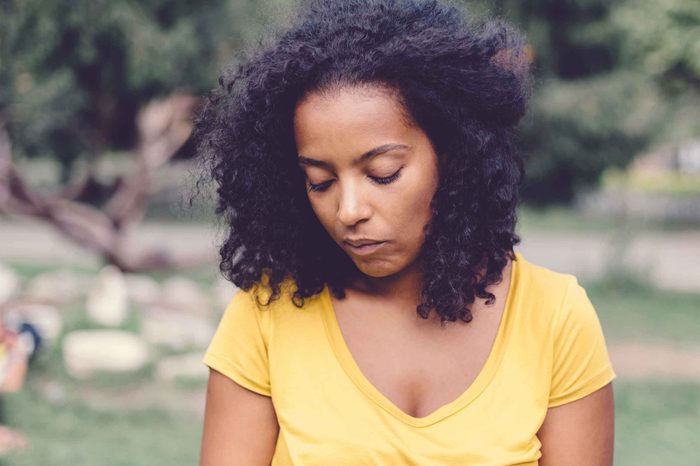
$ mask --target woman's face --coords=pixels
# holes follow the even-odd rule
[[[329,93],[311,93],[297,105],[294,116],[294,129],[299,164],[306,176],[306,190],[311,207],[329,235],[349,256],[360,271],[371,277],[386,277],[402,271],[415,262],[424,240],[424,226],[429,223],[431,216],[430,203],[439,181],[436,155],[428,137],[417,125],[408,125],[396,98],[380,88],[345,87]]]

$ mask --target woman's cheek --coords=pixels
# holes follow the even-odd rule
[[[334,232],[334,220],[335,216],[333,211],[331,207],[324,205],[325,203],[317,200],[315,201],[311,201],[311,207],[320,223],[331,237],[335,239]]]

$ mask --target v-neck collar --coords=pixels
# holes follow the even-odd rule
[[[426,427],[436,423],[459,411],[479,396],[492,380],[497,370],[503,355],[511,326],[514,303],[517,302],[518,284],[521,271],[522,254],[515,252],[516,260],[512,261],[510,282],[503,313],[499,325],[491,350],[481,370],[467,389],[455,399],[423,417],[415,417],[408,414],[399,408],[372,384],[361,371],[347,345],[340,328],[330,295],[330,291],[327,284],[321,293],[324,325],[331,346],[339,363],[349,377],[361,391],[375,403],[401,421],[415,427]]]

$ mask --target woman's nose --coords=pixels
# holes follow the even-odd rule
[[[345,183],[341,188],[337,216],[338,220],[345,226],[352,226],[363,220],[368,219],[371,215],[371,208],[362,192],[361,186],[355,183]]]

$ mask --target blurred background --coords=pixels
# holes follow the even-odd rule
[[[0,0],[0,311],[9,329],[28,322],[42,336],[21,390],[0,394],[0,424],[25,435],[27,447],[0,449],[1,465],[148,465],[197,464],[207,371],[200,359],[234,287],[218,276],[216,244],[223,231],[212,214],[213,187],[195,184],[201,169],[194,163],[189,124],[202,96],[217,84],[218,73],[273,25],[280,23],[293,3],[288,0],[143,0],[139,2],[120,0]],[[498,14],[521,28],[531,41],[536,80],[531,110],[517,133],[528,164],[518,229],[523,241],[518,248],[531,262],[579,276],[599,314],[616,372],[616,465],[700,465],[695,443],[700,425],[700,2],[694,0],[496,0],[468,3],[475,13]]]

